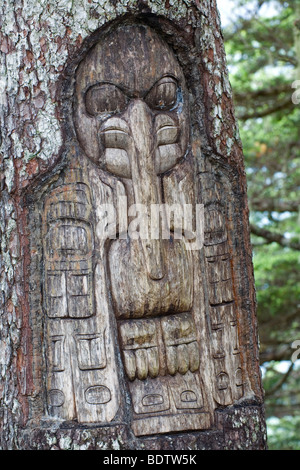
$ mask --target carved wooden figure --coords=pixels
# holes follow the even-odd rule
[[[131,425],[136,436],[182,431],[210,429],[213,425],[215,406],[228,405],[243,397],[244,375],[240,356],[238,328],[230,254],[226,224],[226,205],[220,184],[208,170],[195,177],[199,172],[190,141],[189,96],[182,70],[171,48],[152,29],[145,25],[123,24],[103,38],[89,51],[76,70],[73,115],[74,125],[81,152],[70,159],[69,165],[44,199],[43,222],[44,295],[47,408],[49,415],[64,420],[77,420],[82,423],[110,423],[119,418],[121,408],[130,407]],[[204,248],[189,249],[193,237],[163,208],[170,207],[184,209],[204,204]],[[154,237],[150,207],[160,207],[160,224],[169,229],[169,237],[163,237],[160,229]],[[139,221],[139,229],[131,237],[127,230],[134,221],[133,207],[139,211],[148,210]],[[111,206],[115,217],[110,221],[108,213]],[[123,398],[129,392],[130,406]]]
[[[14,0],[3,0],[2,6],[0,61],[5,80],[0,83],[1,156],[0,213],[1,252],[0,375],[0,449],[122,449],[137,450],[262,449],[266,446],[263,395],[260,373],[255,294],[243,152],[236,121],[216,0],[154,1],[147,0],[68,2],[30,2],[31,7],[14,9]]]

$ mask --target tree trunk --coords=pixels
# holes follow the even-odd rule
[[[295,44],[295,48],[296,56],[297,66],[295,70],[296,77],[296,80],[300,80],[300,4],[299,0],[296,0],[295,5],[295,15],[296,19],[294,28]]]
[[[172,1],[70,1],[4,0],[1,6],[1,208],[0,430],[1,449],[147,449],[151,450],[266,449],[263,397],[259,367],[254,285],[243,155],[235,119],[216,0]],[[121,228],[122,209],[116,206],[125,194],[128,204],[192,207],[205,211],[201,244],[191,249],[186,233],[177,241],[175,221],[170,224],[170,239],[123,238]],[[109,232],[114,225],[101,225],[109,206],[120,215],[114,238]]]

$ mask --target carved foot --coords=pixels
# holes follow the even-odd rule
[[[193,373],[199,369],[200,361],[200,356],[199,347],[196,338],[196,330],[192,314],[188,313],[173,315],[169,317],[165,317],[161,320],[164,342],[166,350],[166,360],[167,370],[170,375],[174,375],[178,372],[183,375],[189,370]]]
[[[185,313],[148,320],[129,320],[120,322],[120,329],[121,345],[123,353],[124,365],[126,373],[130,381],[137,379],[144,380],[148,377],[155,378],[160,375],[174,375],[178,372],[183,375],[189,371],[194,372],[199,369],[200,361],[200,353],[198,344],[196,338],[196,331],[194,321],[191,313]]]

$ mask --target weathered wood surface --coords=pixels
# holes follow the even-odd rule
[[[52,10],[52,2],[41,12],[14,6],[7,1],[2,33],[2,65],[6,82],[1,105],[3,165],[1,239],[3,265],[1,277],[3,313],[1,317],[1,448],[63,448],[66,439],[70,448],[181,448],[189,443],[189,448],[265,448],[265,436],[257,341],[254,290],[243,157],[233,111],[215,2],[178,2],[174,5],[134,1],[123,4],[108,3],[91,7],[88,2],[72,12],[71,5]],[[204,247],[200,250],[187,250],[187,240],[176,240],[176,219],[170,223],[171,239],[126,239],[121,229],[134,217],[118,204],[126,195],[128,206],[204,204]],[[119,222],[102,229],[108,205],[114,206]],[[86,429],[87,442],[83,444],[80,428],[89,424],[111,425],[98,431]],[[146,217],[144,227],[150,232],[150,222]],[[159,434],[160,438],[136,437]],[[115,229],[119,237],[110,240]],[[85,19],[77,21],[80,10]],[[242,439],[237,428],[245,430]],[[66,17],[58,22],[62,10]]]

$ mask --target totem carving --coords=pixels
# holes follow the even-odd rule
[[[78,419],[83,422],[100,421],[112,418],[113,406],[96,406],[112,402],[111,386],[103,376],[103,371],[109,367],[109,356],[106,350],[106,339],[107,329],[100,313],[95,291],[95,267],[94,262],[95,242],[93,209],[90,188],[86,183],[81,169],[70,167],[63,182],[48,195],[45,201],[43,219],[43,235],[45,270],[44,285],[45,297],[47,352],[47,399],[50,414],[68,420]]]
[[[146,25],[122,25],[102,38],[87,54],[76,70],[73,115],[74,126],[80,150],[70,158],[62,176],[45,196],[43,215],[44,296],[47,408],[49,416],[86,423],[110,423],[117,419],[123,406],[130,407],[131,425],[136,436],[182,431],[208,429],[212,427],[214,409],[220,405],[229,405],[243,396],[243,374],[239,347],[238,326],[226,218],[226,206],[220,185],[209,170],[199,171],[190,141],[189,97],[184,75],[176,57],[165,41]],[[166,207],[178,209],[182,216],[187,207],[192,208],[194,217],[197,204],[204,207],[203,244],[196,249],[190,249],[196,232],[183,229],[180,217],[170,216]],[[159,208],[158,223],[154,234],[150,207]],[[162,227],[168,227],[168,237],[162,236]],[[131,401],[121,400],[127,393]]]

